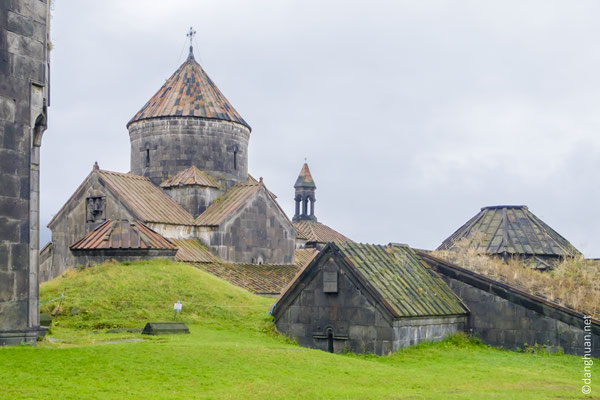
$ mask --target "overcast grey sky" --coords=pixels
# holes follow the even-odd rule
[[[306,156],[318,188],[316,210],[318,219],[355,240],[372,243],[403,242],[419,248],[434,248],[485,205],[524,204],[589,257],[600,257],[600,194],[597,172],[600,167],[600,2],[592,1],[314,1],[220,0],[210,1],[54,0],[50,123],[42,145],[41,220],[44,227],[90,171],[95,160],[104,170],[129,171],[129,139],[125,125],[185,59],[185,34],[191,25],[197,31],[195,53],[204,69],[253,129],[250,141],[250,173],[262,177],[291,217],[293,210],[293,185]],[[51,238],[47,228],[42,234],[42,245]]]

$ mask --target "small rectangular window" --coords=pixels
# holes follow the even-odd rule
[[[338,291],[338,275],[337,271],[323,271],[323,289],[324,293],[337,293]]]

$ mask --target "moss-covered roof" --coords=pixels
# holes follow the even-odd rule
[[[386,246],[354,243],[331,244],[343,257],[349,266],[356,270],[365,285],[373,289],[377,296],[392,313],[396,317],[442,316],[447,315],[462,315],[467,312],[459,299],[439,276],[431,270],[427,264],[423,263],[413,250],[409,246],[391,244]]]
[[[299,221],[294,221],[293,225],[297,233],[297,237],[311,242],[321,243],[324,244],[328,242],[352,242],[352,240],[324,224],[310,220],[301,220]]]

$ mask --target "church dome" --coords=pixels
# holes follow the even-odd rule
[[[245,126],[249,129],[252,129],[226,98],[195,59],[191,50],[189,57],[173,74],[158,91],[135,115],[128,123],[127,127],[137,121],[154,118],[175,117],[194,117],[234,122]]]
[[[148,177],[155,185],[159,185],[183,171],[194,166],[227,188],[248,180],[248,145],[251,128],[225,97],[194,58],[192,46],[187,59],[172,75],[157,92],[127,124],[131,146],[131,173]]]

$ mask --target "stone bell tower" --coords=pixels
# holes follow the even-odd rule
[[[295,190],[295,214],[292,221],[310,220],[308,221],[317,221],[317,219],[314,212],[316,199],[315,194],[316,186],[312,177],[307,163],[304,164],[294,186]]]
[[[48,59],[49,9],[47,0],[37,0],[29,1],[15,0],[0,2],[0,104],[0,328],[0,345],[35,343],[39,332],[39,284],[38,280],[39,260],[39,167],[41,139],[47,123],[47,108],[49,104]]]
[[[133,174],[147,176],[154,184],[158,185],[182,171],[194,166],[206,173],[226,187],[248,180],[248,145],[251,129],[249,125],[233,107],[194,58],[191,39],[195,32],[190,28],[190,46],[188,58],[160,89],[127,124],[131,145],[131,170]]]

